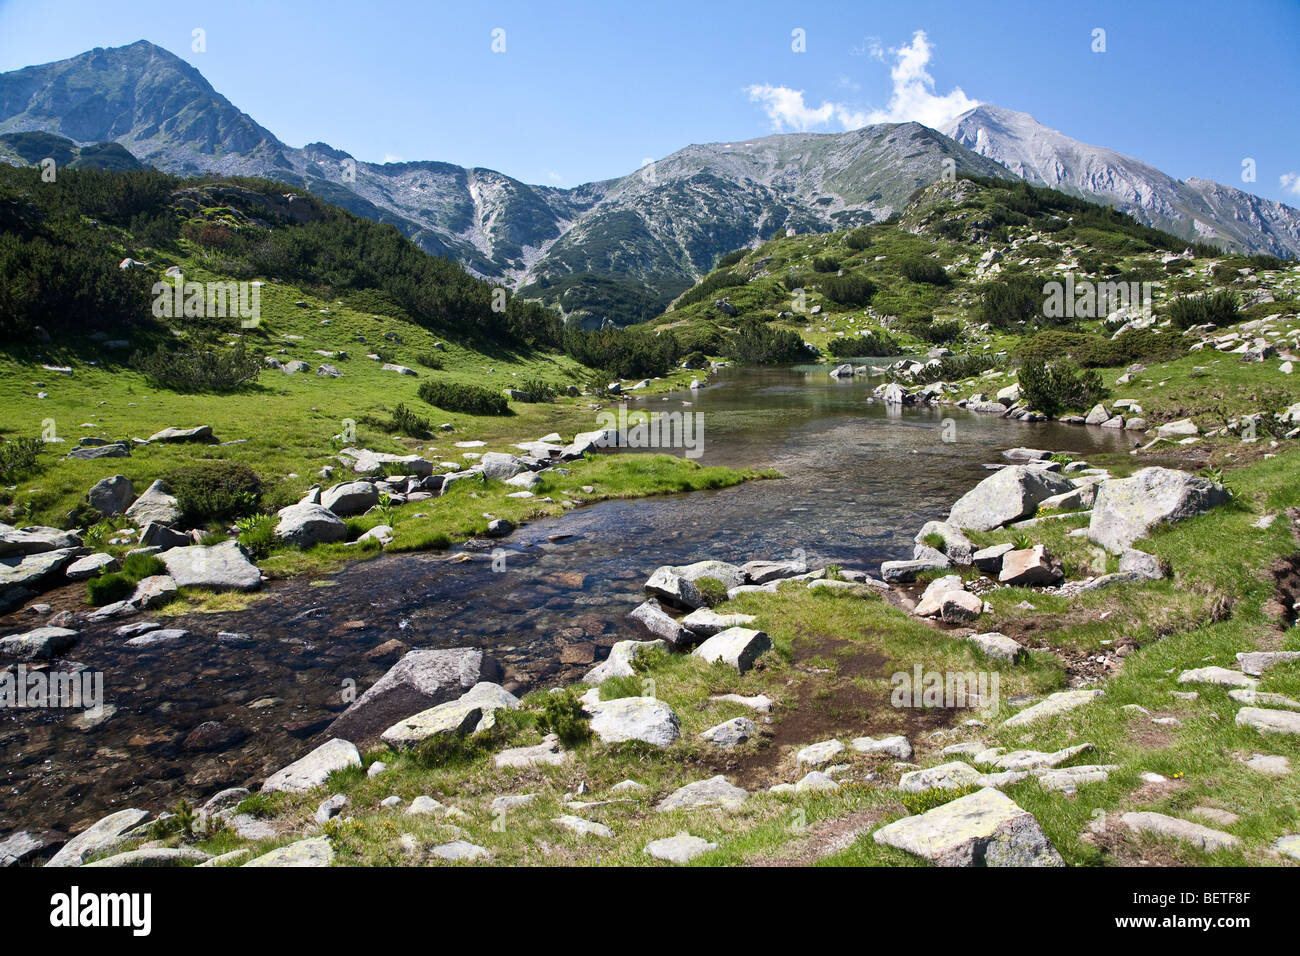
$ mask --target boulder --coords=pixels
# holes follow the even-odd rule
[[[740,674],[752,668],[756,660],[764,653],[772,648],[772,641],[764,632],[741,627],[732,627],[720,632],[709,638],[693,651],[694,655],[708,662],[722,662],[736,669]]]
[[[68,842],[46,863],[47,867],[81,866],[87,857],[110,850],[122,844],[124,835],[148,819],[149,812],[138,809],[123,809],[104,817]]]
[[[53,551],[70,549],[80,547],[83,543],[81,537],[75,532],[40,526],[16,528],[6,525],[0,525],[0,558],[23,557]]]
[[[1160,813],[1145,811],[1124,813],[1121,817],[1122,822],[1130,829],[1140,833],[1146,833],[1161,837],[1177,839],[1194,845],[1207,852],[1213,852],[1217,850],[1238,845],[1241,841],[1236,836],[1198,824]]]
[[[646,845],[643,852],[655,859],[676,863],[686,863],[703,854],[717,849],[718,845],[691,835],[683,831],[672,837],[656,840]]]
[[[374,483],[367,481],[351,481],[334,485],[322,492],[320,505],[339,516],[361,515],[379,502],[379,492]]]
[[[166,525],[155,521],[150,521],[145,526],[141,533],[139,540],[140,545],[147,548],[154,548],[160,551],[172,548],[184,547],[192,543],[192,539],[188,535],[172,529]]]
[[[192,587],[216,590],[255,590],[261,586],[260,570],[250,562],[237,541],[231,540],[210,546],[175,547],[158,555],[178,587]]]
[[[490,452],[483,455],[478,462],[478,467],[486,480],[505,480],[513,477],[527,470],[525,463],[516,456],[503,453]]]
[[[136,610],[143,610],[162,605],[173,599],[177,594],[178,590],[175,580],[169,575],[152,575],[139,580],[133,593],[126,603]],[[107,611],[107,606],[100,611]]]
[[[398,748],[414,746],[436,736],[460,736],[474,732],[484,716],[483,704],[464,702],[458,699],[440,704],[395,722],[381,734],[382,741],[391,747]]]
[[[1009,727],[1023,726],[1067,712],[1083,705],[1104,694],[1102,690],[1083,689],[1058,692],[1050,695],[1042,701],[1018,712],[1006,721],[1004,726]]]
[[[978,770],[969,764],[962,761],[952,761],[924,769],[904,773],[900,779],[899,788],[906,792],[921,792],[933,789],[958,789],[974,784],[981,776]]]
[[[735,613],[731,614],[721,614],[709,608],[700,608],[680,619],[680,625],[702,637],[709,637],[729,628],[750,625],[757,619],[752,615]]]
[[[163,481],[155,480],[124,513],[141,528],[151,522],[156,522],[163,525],[171,525],[180,519],[181,512],[176,498],[168,492],[167,487]]]
[[[526,747],[509,748],[498,753],[493,760],[496,768],[525,768],[537,766],[560,766],[572,758],[572,753],[563,750],[556,735],[548,734],[540,744]],[[493,803],[493,809],[496,810],[498,801],[509,798],[497,798]],[[529,801],[536,795],[529,795]]]
[[[1235,719],[1236,726],[1250,727],[1264,733],[1277,733],[1293,735],[1300,735],[1300,713],[1296,712],[1253,707],[1243,707],[1238,712]]]
[[[243,867],[327,867],[331,865],[334,857],[334,852],[328,839],[324,837],[316,837],[297,842],[275,849],[244,864]]]
[[[1024,647],[1014,640],[998,632],[987,632],[989,633],[973,634],[965,639],[972,644],[988,657],[1008,663],[1013,663],[1021,656],[1026,653]]]
[[[941,550],[953,565],[970,565],[975,548],[971,541],[962,533],[961,529],[947,522],[937,521],[928,521],[918,532],[914,540],[918,543],[923,543],[925,538],[938,534],[944,541]]]
[[[198,442],[210,443],[215,442],[211,426],[204,425],[186,429],[171,427],[165,428],[146,439],[150,443],[165,443]]]
[[[908,761],[912,759],[914,749],[906,737],[898,735],[882,738],[863,737],[853,739],[850,744],[856,751],[866,754],[880,754],[892,757],[901,761]]]
[[[102,445],[94,445],[77,447],[69,451],[68,457],[83,460],[92,460],[104,458],[113,458],[130,457],[130,446],[124,442],[115,442]]]
[[[1008,542],[987,547],[976,551],[972,557],[972,562],[979,571],[986,575],[996,575],[1000,573],[1003,560],[1006,554],[1017,549],[1014,544]]]
[[[1036,545],[1030,548],[1009,551],[1003,557],[998,579],[1000,583],[1016,586],[1043,586],[1059,584],[1064,578],[1059,565],[1043,545]]]
[[[710,578],[720,581],[726,590],[746,584],[746,574],[740,567],[720,561],[707,560],[684,566],[662,566],[657,568],[646,583],[645,589],[670,605],[692,610],[706,604],[704,597],[694,583],[701,578]]]
[[[741,565],[741,569],[751,584],[763,584],[804,574],[809,570],[804,560],[775,561],[754,560]]]
[[[940,866],[1065,866],[1064,861],[1046,837],[1036,819],[999,791],[988,787],[915,816],[906,817],[878,829],[873,838],[877,843],[906,851]]]
[[[55,658],[76,644],[79,635],[77,631],[60,627],[43,626],[24,633],[10,635],[0,638],[0,659],[11,659],[24,661],[49,660]]]
[[[124,513],[135,498],[135,490],[132,481],[123,475],[116,475],[99,480],[88,492],[87,499],[92,507],[110,517]]]
[[[664,748],[674,742],[680,734],[678,717],[667,704],[653,697],[639,696],[600,701],[589,706],[591,731],[605,744],[636,740]]]
[[[1200,433],[1199,427],[1188,418],[1156,426],[1156,434],[1157,438],[1176,439],[1195,436]]]
[[[415,649],[408,652],[334,720],[327,731],[329,735],[365,744],[376,740],[383,731],[405,717],[458,698],[482,681],[500,677],[500,667],[478,648],[451,648],[447,649]]]
[[[310,547],[319,543],[341,541],[346,538],[347,527],[344,521],[333,512],[319,504],[301,503],[281,509],[278,513],[279,520],[274,532],[275,536],[302,548]]]
[[[913,582],[918,574],[936,570],[942,570],[950,567],[950,563],[943,555],[937,558],[887,561],[881,563],[881,577],[883,581],[892,584]]]
[[[63,570],[78,557],[81,549],[68,548],[0,559],[0,605],[7,611],[29,596],[61,582]]]
[[[98,576],[102,572],[113,571],[119,567],[119,559],[112,555],[104,552],[96,552],[71,562],[64,570],[65,577],[71,581],[80,581]]]
[[[1148,534],[1158,524],[1177,522],[1205,512],[1228,501],[1230,497],[1224,487],[1208,479],[1177,470],[1159,467],[1144,468],[1127,479],[1113,479],[1100,482],[1087,534],[1090,539],[1110,551],[1120,552]]]
[[[353,766],[358,767],[362,766],[360,755],[355,745],[348,741],[332,737],[305,756],[278,771],[266,780],[262,787],[263,793],[280,792],[298,793],[307,791],[323,785],[331,773]]]
[[[153,847],[136,849],[97,860],[84,866],[88,868],[127,868],[150,867],[172,867],[198,864],[210,859],[210,855],[197,849],[188,847]]]
[[[701,738],[723,749],[730,749],[740,745],[751,739],[756,734],[756,726],[752,720],[742,717],[737,717],[716,725],[701,733]]]
[[[1026,465],[1013,465],[1001,469],[982,481],[954,503],[947,522],[959,528],[980,531],[992,530],[1012,522],[1033,516],[1044,499],[1069,491],[1074,487],[1070,480],[1056,473]]]
[[[708,807],[716,807],[729,809],[738,807],[748,799],[749,793],[743,789],[733,785],[722,774],[710,778],[692,783],[679,788],[659,803],[656,808],[660,812],[670,812],[676,810],[687,810]]]
[[[612,647],[608,658],[591,669],[583,679],[585,683],[595,686],[612,677],[630,677],[636,674],[631,662],[640,654],[653,648],[667,648],[667,643],[661,640],[645,641],[617,641]]]
[[[628,614],[628,619],[637,624],[655,637],[663,639],[675,649],[681,650],[698,642],[699,637],[696,632],[687,628],[664,612],[658,602],[652,598],[644,602]]]

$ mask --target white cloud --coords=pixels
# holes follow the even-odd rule
[[[828,100],[815,107],[805,102],[804,91],[773,85],[753,85],[745,89],[752,101],[761,104],[776,131],[787,129],[803,131],[835,123],[847,131],[876,123],[917,122],[934,127],[979,105],[979,101],[969,98],[959,86],[942,95],[935,94],[934,80],[927,70],[933,50],[924,31],[916,31],[910,44],[887,51],[894,61],[891,68],[892,92],[887,108],[866,111]],[[883,51],[870,50],[870,54],[883,57]]]
[[[1283,191],[1300,197],[1300,173],[1292,171],[1287,173],[1282,174],[1279,178],[1280,185]]]

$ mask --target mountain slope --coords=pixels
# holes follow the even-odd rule
[[[572,323],[589,326],[645,320],[707,272],[722,253],[788,232],[829,232],[879,220],[900,211],[913,190],[939,179],[949,159],[955,172],[988,177],[1022,176],[1086,198],[1112,202],[1152,225],[1188,237],[1221,239],[1238,248],[1284,255],[1300,254],[1300,212],[1202,179],[1180,183],[1146,164],[1073,141],[1019,113],[983,106],[938,132],[914,123],[877,125],[842,134],[785,134],[743,142],[691,145],[629,175],[567,189],[530,185],[491,170],[434,162],[368,164],[324,143],[289,147],[218,93],[193,66],[157,46],[142,41],[0,75],[0,133],[46,131],[83,143],[113,141],[163,171],[184,175],[208,172],[266,177],[301,187],[359,215],[393,225],[428,252],[454,259],[473,274],[560,307]]]
[[[1300,211],[1240,190],[1195,177],[1182,182],[1146,163],[1105,148],[1082,143],[1038,122],[1028,114],[982,104],[946,124],[940,131],[979,154],[996,161],[1030,182],[1087,198],[1101,198],[1150,225],[1189,239],[1226,242],[1232,247],[1284,256],[1300,256]]]

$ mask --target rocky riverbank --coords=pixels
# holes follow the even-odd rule
[[[646,581],[647,600],[632,613],[648,640],[622,642],[576,686],[517,697],[493,681],[492,662],[474,648],[410,652],[333,723],[324,743],[267,779],[259,792],[223,791],[193,812],[119,811],[63,847],[51,863],[325,865],[330,863],[493,862],[899,862],[918,859],[942,865],[1043,865],[1136,860],[1140,854],[1215,862],[1277,862],[1295,854],[1300,820],[1261,809],[1252,790],[1291,791],[1300,705],[1283,691],[1300,653],[1275,646],[1296,640],[1249,609],[1266,603],[1249,582],[1277,555],[1296,550],[1289,528],[1250,512],[1289,495],[1288,461],[1266,461],[1243,470],[1236,488],[1170,468],[1146,468],[1124,478],[1030,449],[1013,449],[1007,463],[955,502],[947,517],[921,526],[912,561],[885,563],[879,572],[809,565],[800,559],[694,563],[653,569]],[[914,708],[893,699],[911,671],[982,676],[964,705],[946,699]],[[1244,577],[1206,589],[1223,570],[1197,551],[1205,535],[1238,543]],[[50,852],[19,836],[9,855],[33,860]],[[1210,764],[1174,773],[1186,750],[1213,755]],[[1234,667],[1207,663],[1228,646],[1242,654]],[[1235,719],[1207,724],[1207,707],[1222,715],[1228,706]],[[1200,617],[1225,596],[1236,608]],[[1097,574],[1079,556],[1102,552]]]

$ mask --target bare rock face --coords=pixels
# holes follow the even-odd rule
[[[1064,576],[1058,564],[1044,546],[1036,545],[1031,548],[1011,551],[1003,555],[1001,568],[998,579],[1000,583],[1024,586],[1045,586],[1059,584]]]
[[[1144,537],[1158,524],[1177,522],[1203,513],[1228,502],[1229,496],[1223,486],[1204,478],[1173,469],[1153,467],[1141,470],[1129,478],[1103,481],[1099,486],[1088,531],[1088,538],[1110,551],[1119,552],[1128,548],[1137,540]]]

